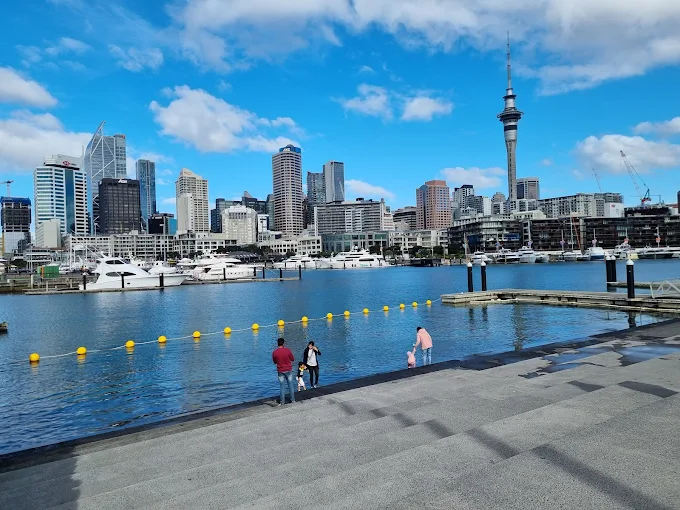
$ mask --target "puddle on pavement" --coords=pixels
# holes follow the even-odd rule
[[[627,366],[652,359],[659,358],[666,355],[680,352],[680,345],[674,345],[643,345],[627,347],[616,351],[621,355],[620,362],[621,366]]]

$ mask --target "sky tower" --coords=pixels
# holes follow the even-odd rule
[[[516,173],[516,155],[517,133],[517,125],[523,114],[523,113],[516,108],[515,103],[516,96],[513,91],[511,79],[511,59],[509,33],[508,35],[507,50],[507,79],[508,81],[506,93],[504,97],[505,106],[503,111],[497,116],[504,126],[504,134],[507,152],[508,180],[508,196],[510,211],[514,206],[514,202],[517,196]]]

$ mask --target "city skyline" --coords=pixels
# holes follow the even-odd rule
[[[157,161],[158,211],[175,211],[172,181],[183,166],[193,169],[211,182],[210,199],[239,197],[243,188],[262,198],[271,192],[269,155],[290,141],[304,150],[303,179],[308,171],[318,172],[327,160],[345,162],[346,198],[383,198],[394,209],[414,203],[413,189],[427,180],[444,179],[452,189],[470,182],[483,196],[508,191],[506,151],[496,117],[505,82],[504,48],[507,28],[513,37],[513,85],[526,115],[517,154],[517,177],[537,176],[545,197],[599,191],[592,169],[598,172],[603,189],[622,192],[628,205],[636,204],[636,192],[617,151],[624,150],[655,194],[673,203],[678,186],[672,174],[680,159],[680,106],[671,86],[680,76],[676,60],[660,62],[651,45],[638,45],[635,36],[660,41],[675,34],[664,29],[634,35],[624,29],[635,19],[638,7],[625,5],[616,19],[597,17],[597,31],[581,18],[577,22],[587,32],[566,32],[537,9],[527,9],[520,19],[481,27],[472,35],[455,23],[455,6],[440,12],[441,20],[423,8],[423,21],[439,20],[444,38],[404,17],[399,24],[404,40],[378,17],[348,32],[348,17],[331,15],[323,6],[313,15],[302,5],[289,39],[259,49],[245,39],[229,40],[235,32],[224,12],[213,12],[216,25],[207,27],[198,2],[189,0],[171,17],[166,10],[133,10],[131,4],[115,3],[89,12],[80,0],[8,6],[8,15],[17,20],[8,30],[9,44],[0,64],[3,85],[0,96],[0,176],[14,180],[13,196],[31,196],[31,174],[42,154],[80,154],[103,118],[108,134],[127,134],[127,174],[134,178],[134,160],[143,159]],[[193,46],[179,52],[160,37],[164,29],[185,30],[189,18],[219,41],[235,42],[234,53],[209,56]],[[67,37],[47,37],[37,43],[34,32],[53,33],[65,20],[81,22],[87,29]],[[261,30],[266,23],[254,4],[239,15],[243,28]],[[325,38],[312,29],[309,44],[296,45],[294,36],[312,24],[328,28]],[[666,11],[645,14],[660,23],[680,17],[680,9],[670,1]],[[360,5],[347,3],[344,8],[358,19],[370,15]],[[105,29],[112,18],[131,30],[114,33]],[[387,12],[397,13],[408,1],[395,0]],[[289,19],[290,14],[277,10],[268,14]]]

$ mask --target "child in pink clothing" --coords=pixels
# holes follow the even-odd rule
[[[414,368],[416,367],[415,348],[411,351],[407,351],[407,368]]]
[[[416,341],[414,345],[414,351],[419,344],[422,350],[423,360],[423,366],[431,364],[432,339],[428,332],[422,327],[416,327],[417,332]]]

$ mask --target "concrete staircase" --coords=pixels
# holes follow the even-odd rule
[[[655,509],[680,508],[680,348],[678,338],[627,334],[625,339],[481,371],[446,369],[316,397],[296,404],[279,407],[260,405],[250,409],[76,447],[58,459],[0,472],[0,509],[59,508],[67,509],[208,508],[298,509],[303,508],[417,508],[421,509],[488,508],[616,508]]]

